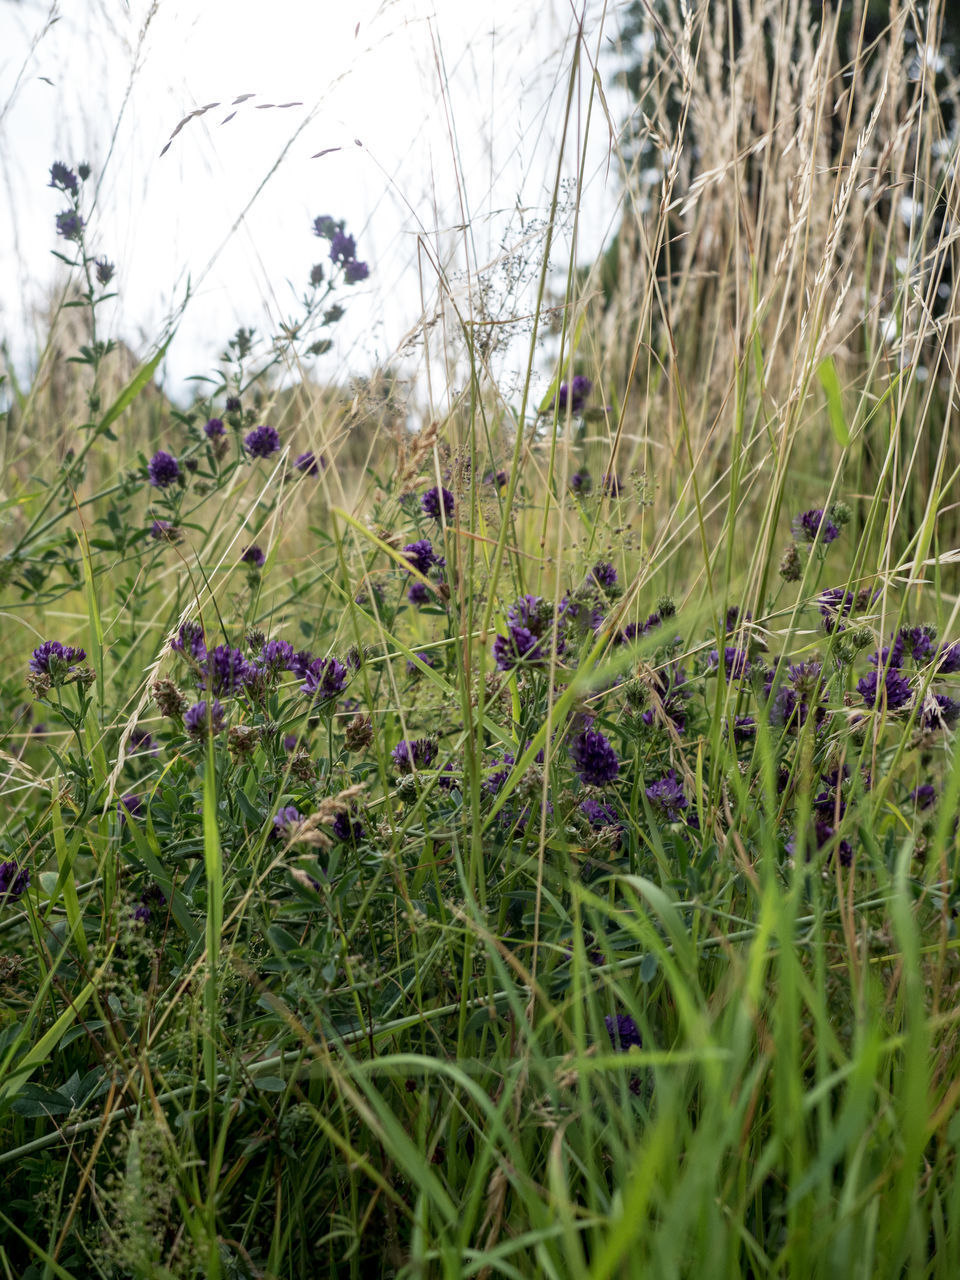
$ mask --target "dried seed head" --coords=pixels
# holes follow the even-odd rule
[[[350,752],[360,752],[371,744],[373,737],[373,726],[370,716],[359,713],[348,723],[345,732],[345,745]]]
[[[180,718],[188,705],[188,700],[172,680],[164,677],[154,682],[152,689],[153,696],[158,708],[163,715],[170,718]]]

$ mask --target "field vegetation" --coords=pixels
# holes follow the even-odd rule
[[[378,267],[332,206],[305,228],[302,315],[266,337],[241,328],[184,404],[155,381],[173,330],[136,354],[103,330],[104,300],[124,283],[89,221],[91,172],[72,157],[51,157],[51,241],[65,268],[45,347],[27,376],[5,368],[0,521],[0,1277],[112,1280],[364,1278],[931,1277],[960,1275],[960,903],[958,303],[953,283],[960,210],[956,59],[940,5],[830,8],[795,0],[661,1],[576,31],[564,55],[568,105],[542,230],[522,241],[537,305],[506,323],[496,307],[501,268],[463,257],[471,281],[418,326],[443,333],[451,387],[414,386],[399,366],[336,373],[323,361],[338,322]],[[606,133],[621,201],[618,235],[592,266],[577,257],[578,199],[561,177],[592,131]],[[613,39],[636,109],[620,119],[602,50]],[[523,349],[521,378],[498,382],[504,342]]]

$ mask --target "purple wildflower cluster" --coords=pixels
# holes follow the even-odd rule
[[[33,672],[47,674],[55,681],[66,676],[76,664],[85,660],[87,655],[83,649],[63,645],[57,641],[46,641],[34,649],[28,665]]]
[[[254,544],[246,548],[242,553],[240,558],[241,562],[259,570],[264,566],[266,558],[265,554],[260,547]]]
[[[550,402],[549,409],[558,408],[560,412],[570,411],[574,416],[582,413],[593,386],[592,381],[584,375],[575,375],[570,384],[562,383],[555,399]]]
[[[353,809],[349,812],[341,811],[336,814],[332,823],[332,830],[335,838],[344,843],[358,843],[365,837],[365,829],[362,823],[353,816],[357,810]]]
[[[311,451],[308,451],[301,454],[295,459],[294,464],[295,469],[306,475],[315,476],[319,475],[321,468],[326,468],[326,463],[323,457]]]
[[[792,533],[797,540],[811,544],[819,538],[821,544],[830,544],[840,536],[840,529],[823,509],[813,509],[801,513],[795,517],[792,523]]]
[[[0,905],[15,901],[20,898],[29,886],[31,877],[28,869],[22,867],[13,860],[0,862]]]
[[[436,758],[438,751],[438,745],[433,739],[427,738],[412,740],[402,739],[393,750],[391,754],[394,763],[398,771],[402,774],[409,774],[421,769],[428,769]]]
[[[579,777],[585,785],[604,786],[614,781],[619,773],[620,765],[616,752],[607,738],[598,731],[586,729],[575,737],[570,746],[570,756]]]
[[[338,221],[327,215],[321,215],[314,220],[313,228],[315,235],[330,242],[329,260],[336,266],[342,268],[345,282],[350,286],[367,279],[369,275],[369,268],[366,262],[358,261],[356,254],[356,242],[353,236],[346,233],[344,221]],[[323,278],[322,267],[315,267],[311,275],[311,284],[318,286]]]
[[[571,620],[572,613],[569,606],[561,605],[561,609],[555,611],[554,605],[541,597],[528,594],[520,598],[507,612],[507,633],[496,635],[493,647],[494,660],[500,670],[509,671],[522,664],[544,666],[549,660],[553,637],[555,612],[557,613],[556,656],[562,655],[565,649],[564,623]],[[570,615],[564,620],[563,612]]]
[[[332,657],[315,659],[307,666],[303,679],[302,690],[317,703],[326,703],[332,701],[347,687],[347,671],[343,664]]]
[[[439,522],[441,518],[441,509],[446,520],[452,520],[455,509],[455,501],[452,492],[443,487],[435,487],[428,489],[421,497],[421,509],[425,515]]]
[[[266,458],[280,449],[280,439],[277,430],[271,426],[263,424],[254,428],[244,437],[244,447],[251,457],[260,458]]]
[[[197,740],[206,737],[208,722],[212,733],[216,734],[222,731],[226,724],[224,709],[218,700],[214,700],[209,706],[207,700],[201,700],[188,708],[184,716],[184,724],[189,735]]]
[[[181,476],[181,470],[177,459],[167,451],[159,450],[151,459],[147,467],[149,481],[152,486],[163,489],[168,487],[178,481]]]
[[[287,837],[304,821],[305,816],[292,804],[279,809],[273,819],[274,835]]]
[[[726,646],[724,650],[723,663],[724,672],[727,680],[739,679],[750,673],[751,665],[747,652],[734,646]],[[712,649],[707,655],[707,670],[711,672],[718,671],[720,666],[720,657],[718,649]]]
[[[165,906],[167,899],[158,884],[150,883],[143,892],[133,913],[134,920],[144,924],[148,923],[152,917],[152,908]]]
[[[613,1049],[619,1052],[625,1052],[633,1047],[642,1048],[642,1040],[641,1035],[634,1020],[630,1015],[622,1014],[606,1015],[604,1021]]]
[[[678,822],[684,820],[685,811],[690,804],[675,770],[671,768],[666,774],[645,789],[645,793],[655,813],[668,822]]]

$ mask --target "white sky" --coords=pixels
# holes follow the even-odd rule
[[[461,221],[452,128],[477,262],[485,264],[523,237],[517,205],[528,228],[545,215],[558,156],[576,16],[568,0],[364,0],[334,4],[329,0],[0,0],[0,331],[19,362],[28,361],[37,339],[29,320],[59,277],[53,219],[66,201],[46,185],[51,161],[90,161],[98,187],[96,208],[88,217],[91,245],[117,264],[119,298],[106,324],[145,354],[192,280],[194,292],[168,358],[164,381],[175,392],[190,373],[207,373],[238,324],[273,333],[279,320],[294,316],[312,263],[325,260],[327,245],[310,234],[318,213],[344,219],[372,273],[369,281],[347,292],[348,316],[336,330],[337,348],[315,364],[318,377],[341,378],[390,360],[421,313],[416,236],[426,233],[453,275],[467,265],[462,237],[452,231]],[[608,126],[595,102],[582,204],[578,259],[590,260],[616,230],[617,162],[607,167]],[[596,52],[604,0],[585,0],[589,55]],[[187,123],[163,157],[160,152],[183,115],[211,101],[223,105]],[[616,12],[604,18],[605,45],[616,35]],[[255,94],[222,124],[238,94]],[[563,234],[553,257],[562,264],[570,239]],[[575,174],[576,150],[571,143],[563,168]],[[257,105],[293,101],[303,106],[266,110]],[[590,83],[588,67],[579,104],[585,110]]]

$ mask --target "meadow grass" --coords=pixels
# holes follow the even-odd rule
[[[412,433],[390,369],[352,396],[309,377],[364,252],[331,216],[315,224],[325,275],[305,289],[303,322],[264,344],[241,329],[189,407],[168,403],[152,381],[172,332],[132,365],[97,327],[111,273],[84,225],[85,183],[69,164],[51,171],[67,215],[56,243],[71,271],[47,349],[26,386],[8,370],[4,460],[0,722],[4,815],[0,861],[0,1274],[11,1277],[348,1277],[955,1276],[960,1268],[957,962],[960,630],[957,578],[956,307],[951,270],[957,211],[955,80],[938,64],[940,8],[897,10],[878,35],[792,0],[763,5],[672,5],[647,10],[634,117],[612,119],[596,61],[608,27],[570,41],[562,153],[533,268],[536,296],[521,383],[508,393],[496,384],[498,322],[477,261],[467,302],[452,289],[438,318],[464,388]],[[586,130],[609,130],[623,198],[617,243],[589,269],[560,225],[564,164],[586,154]],[[65,372],[53,353],[69,320],[78,361]]]

